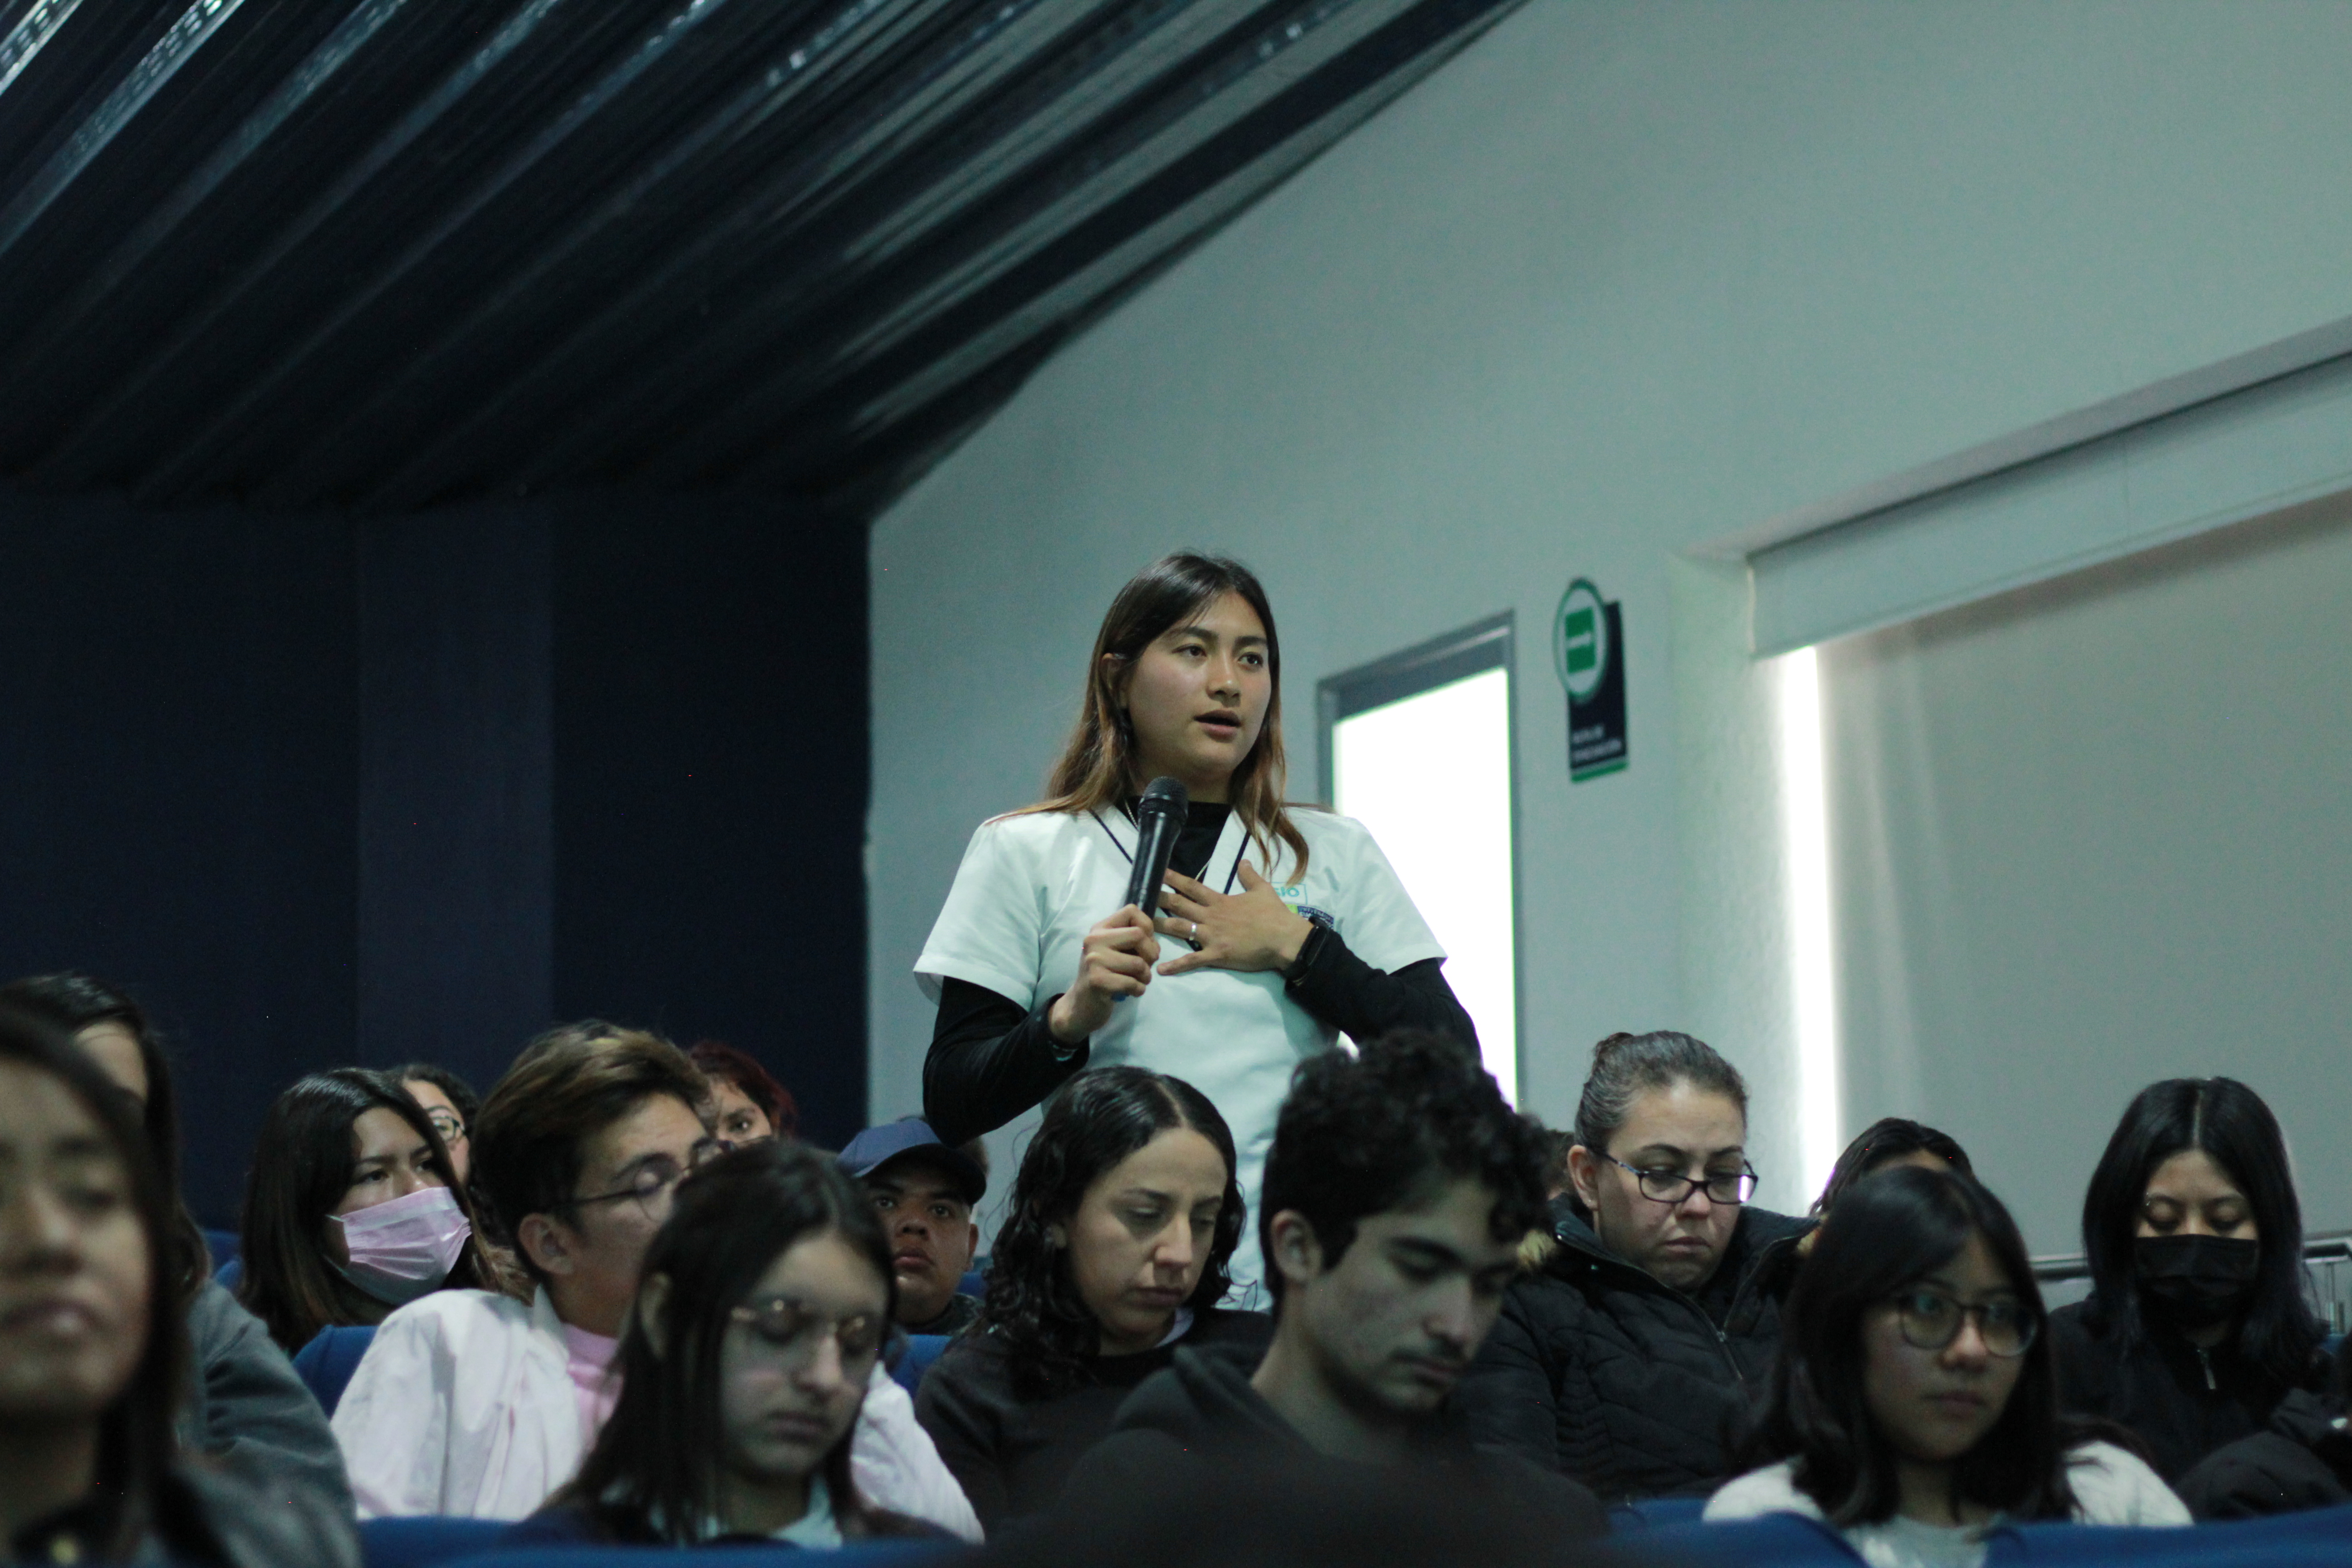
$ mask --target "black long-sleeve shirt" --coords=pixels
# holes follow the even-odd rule
[[[948,976],[944,981],[924,1072],[925,1116],[943,1142],[953,1144],[994,1130],[1036,1105],[1088,1064],[1089,1041],[1067,1047],[1053,1037],[1046,1017],[1059,993],[1031,1010],[989,988]],[[1336,931],[1318,923],[1284,978],[1291,998],[1319,1020],[1360,1041],[1402,1028],[1417,1027],[1454,1037],[1476,1053],[1475,1028],[1442,973],[1442,960],[1433,958],[1404,965],[1392,973],[1374,968],[1349,951]],[[1170,858],[1172,869],[1196,878],[1205,869],[1225,825],[1229,808],[1220,804],[1196,803]]]

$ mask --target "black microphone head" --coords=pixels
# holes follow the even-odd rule
[[[1189,816],[1189,793],[1182,782],[1171,776],[1163,775],[1151,781],[1144,792],[1138,807],[1138,820],[1147,816],[1167,816],[1181,826]]]

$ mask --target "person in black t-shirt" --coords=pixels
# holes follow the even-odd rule
[[[1244,1219],[1231,1132],[1214,1107],[1189,1083],[1141,1068],[1123,1067],[1080,1073],[1055,1094],[1025,1155],[994,1251],[982,1317],[932,1366],[919,1392],[916,1413],[989,1531],[1053,1503],[1073,1465],[1107,1430],[1125,1394],[1184,1347],[1231,1346],[1253,1357],[1266,1345],[1272,1325],[1263,1314],[1220,1309]]]
[[[1475,1518],[1512,1512],[1539,1519],[1560,1540],[1603,1534],[1606,1521],[1594,1493],[1575,1481],[1511,1453],[1475,1448],[1450,1397],[1498,1314],[1518,1266],[1518,1242],[1545,1215],[1538,1134],[1506,1104],[1493,1079],[1445,1040],[1408,1031],[1303,1066],[1281,1110],[1267,1171],[1260,1243],[1278,1297],[1273,1345],[1255,1364],[1186,1348],[1125,1402],[1111,1433],[1083,1459],[1064,1491],[1067,1509],[1118,1510],[1158,1489],[1213,1498],[1223,1472],[1288,1467],[1307,1485],[1372,1473],[1446,1477],[1453,1508]]]

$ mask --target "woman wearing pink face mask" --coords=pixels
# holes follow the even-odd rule
[[[423,1110],[383,1075],[351,1067],[305,1078],[278,1096],[265,1119],[248,1181],[243,1216],[244,1301],[290,1354],[329,1326],[373,1325],[395,1309],[441,1288],[506,1289],[507,1283],[475,1238],[471,1205],[454,1178],[449,1155]]]

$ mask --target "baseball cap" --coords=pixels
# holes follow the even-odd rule
[[[961,1151],[943,1142],[926,1121],[913,1116],[862,1131],[840,1152],[839,1162],[848,1173],[862,1180],[888,1163],[919,1151],[929,1162],[950,1173],[966,1202],[976,1205],[986,1191],[987,1179],[978,1163]]]

